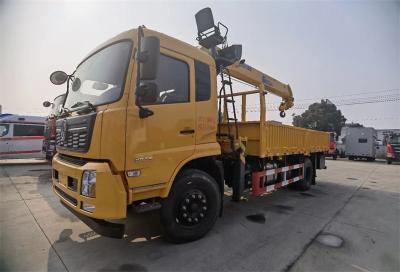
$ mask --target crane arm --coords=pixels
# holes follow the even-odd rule
[[[226,68],[231,76],[245,82],[253,85],[259,88],[263,86],[265,90],[278,96],[282,98],[282,101],[278,109],[282,112],[291,108],[294,104],[294,99],[292,91],[289,85],[283,83],[279,81],[244,63],[236,62],[235,63],[227,67]]]

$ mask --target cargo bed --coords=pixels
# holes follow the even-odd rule
[[[248,155],[260,157],[267,157],[288,155],[297,154],[305,154],[307,155],[311,153],[324,152],[329,150],[329,133],[280,124],[280,123],[272,121],[268,121],[263,124],[258,121],[248,121],[244,122],[238,122],[239,136],[245,139],[246,153]],[[228,133],[227,123],[221,125],[221,133]],[[231,133],[235,134],[235,125],[231,122],[230,127]]]

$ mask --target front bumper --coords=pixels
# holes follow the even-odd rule
[[[83,165],[77,165],[61,160],[57,154],[53,160],[52,168],[53,189],[56,195],[60,198],[62,202],[77,213],[89,217],[99,219],[121,219],[126,217],[127,207],[127,194],[121,176],[113,174],[108,163],[104,162],[88,162]],[[81,189],[81,181],[84,170],[96,170],[96,197],[93,198],[80,195]],[[82,209],[82,203],[95,205],[94,211],[89,212]]]
[[[94,231],[98,234],[108,237],[113,238],[122,239],[124,235],[125,231],[125,227],[124,224],[121,224],[108,222],[104,220],[92,218],[88,217],[77,212],[72,208],[63,202],[61,201],[62,204],[83,222],[87,225]]]
[[[395,154],[396,155],[390,155],[388,153],[386,158],[392,161],[398,162],[399,160],[400,162],[400,153],[399,155]]]
[[[332,155],[330,156],[335,155],[337,154],[336,149],[329,149],[328,151],[328,155]]]

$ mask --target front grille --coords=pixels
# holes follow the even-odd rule
[[[400,158],[400,144],[391,144],[392,147],[395,155],[395,158]]]
[[[67,201],[75,206],[77,206],[77,200],[74,198],[70,196],[64,192],[56,186],[54,187],[58,194],[62,196],[61,197]]]
[[[56,142],[59,147],[63,147],[75,149],[81,149],[86,147],[87,145],[88,138],[87,129],[86,127],[82,127],[78,128],[68,129],[67,134],[63,141],[61,134],[61,129],[57,129],[56,134]]]
[[[86,159],[80,158],[75,157],[62,154],[59,154],[58,157],[61,161],[76,165],[81,166],[85,165],[88,161]]]
[[[96,113],[92,113],[87,115],[82,116],[78,116],[62,119],[57,120],[56,131],[56,144],[58,148],[76,151],[85,152],[89,149],[92,132],[96,116]]]

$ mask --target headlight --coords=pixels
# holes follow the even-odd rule
[[[84,171],[83,174],[82,178],[81,195],[89,197],[96,197],[96,171]]]

